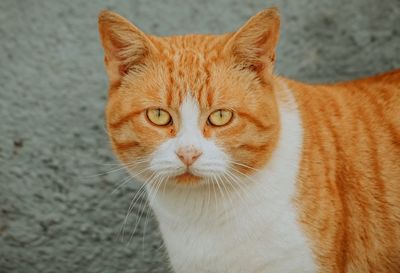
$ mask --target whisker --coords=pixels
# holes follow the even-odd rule
[[[144,255],[144,245],[145,241],[146,229],[148,221],[148,218],[150,214],[151,210],[152,209],[148,209],[146,213],[146,215],[144,227],[143,231],[142,248],[142,252]],[[161,186],[165,180],[165,177],[160,177],[159,182],[157,182],[156,189],[154,194],[151,200],[149,196],[149,204],[150,204],[155,201],[153,200],[155,199],[158,192]],[[165,183],[164,184],[165,186]]]
[[[124,179],[123,179],[122,183],[115,188],[111,193],[112,194],[113,194],[119,191],[120,188],[126,184],[133,180],[133,177],[129,175]]]
[[[154,172],[141,186],[138,191],[136,191],[135,195],[134,195],[129,207],[126,215],[122,225],[120,233],[122,233],[122,241],[125,233],[126,232],[124,232],[126,224],[128,220],[128,218],[134,207],[136,202],[142,198],[143,198],[146,193],[145,188],[146,184],[153,179],[154,175],[155,177],[156,175]]]
[[[214,194],[215,200],[215,212],[217,216],[218,212],[218,208],[219,204],[218,206],[219,201],[218,201],[219,199],[217,195],[215,181],[215,175],[213,175],[212,178],[212,182]]]
[[[125,171],[129,172],[129,168],[135,167],[136,166],[140,164],[142,164],[148,162],[144,160],[142,161],[134,162],[131,164],[120,165],[120,167],[113,169],[110,170],[102,173],[90,175],[85,176],[81,177],[85,179],[92,178],[102,176],[112,173],[117,172],[123,170],[127,170]]]
[[[218,188],[222,198],[221,199],[222,205],[224,210],[226,210],[224,199],[225,199],[225,196],[223,192],[222,188],[219,183],[220,181],[221,183],[220,178],[217,174],[216,179],[217,186]]]
[[[143,217],[146,208],[150,208],[149,205],[149,195],[150,197],[153,193],[152,192],[151,184],[155,183],[159,180],[160,176],[158,173],[153,179],[146,183],[150,185],[150,187],[148,187],[149,192],[148,195],[148,199],[144,201],[142,205],[139,210],[139,217],[136,221],[135,227],[131,233],[128,243],[130,243],[136,231],[139,226],[142,217]]]
[[[126,215],[120,230],[121,238],[122,242],[124,240],[126,224],[127,224],[129,216],[136,204],[138,202],[143,199],[146,193],[144,186],[143,184],[142,186],[135,194],[130,204]]]
[[[208,197],[207,212],[210,208],[211,196],[211,190],[210,179],[211,178],[207,177],[208,193]]]
[[[230,192],[227,187],[225,182],[227,181],[225,173],[221,178],[222,185],[225,191],[230,203],[232,209],[233,207],[233,202],[230,195]]]
[[[249,176],[233,168],[230,169],[233,171],[234,171],[239,174],[243,176],[249,180],[250,181],[254,183],[258,183],[256,181]]]
[[[121,163],[105,163],[91,162],[90,164],[98,165],[103,166],[121,166]]]
[[[235,174],[228,170],[227,169],[226,175],[233,179],[228,181],[232,182],[230,183],[235,183],[236,187],[237,185],[236,189],[241,191],[242,193],[246,195],[246,197],[250,199],[251,197],[246,189],[244,189],[243,185],[242,185],[240,180]],[[242,203],[248,203],[244,200],[247,200],[237,191],[235,191],[239,194],[239,198],[244,202]]]
[[[146,171],[147,171],[151,168],[145,168],[143,169],[139,172],[134,175],[130,175],[126,178],[128,179],[124,179],[123,182],[112,191],[111,194],[114,194],[116,192],[123,186],[134,179],[135,178],[139,177],[138,176]]]
[[[242,199],[244,204],[248,207],[250,205],[250,201],[255,200],[256,198],[256,196],[250,195],[249,191],[248,191],[243,187],[247,186],[242,184],[244,183],[241,183],[241,180],[233,173],[228,170],[227,174],[228,173],[230,173],[236,179],[232,180],[238,185],[238,187],[242,189],[241,191],[245,194],[247,199]],[[246,179],[251,179],[252,182],[256,183],[256,181],[255,181],[249,177],[243,177]]]
[[[220,190],[222,198],[222,203],[224,210],[225,213],[226,211],[227,213],[228,209],[226,206],[225,200],[228,199],[229,202],[231,206],[230,207],[229,212],[233,207],[233,205],[232,200],[229,195],[229,191],[228,191],[224,182],[220,176],[218,174],[217,178],[217,182],[218,188],[220,188]],[[222,187],[219,187],[219,182],[221,182],[222,186]],[[223,187],[225,189],[225,193],[224,192],[222,188]],[[225,194],[226,193],[226,196]]]
[[[260,171],[260,170],[247,165],[239,162],[230,160],[229,162],[235,165],[241,166],[255,171]]]
[[[235,177],[232,178],[234,179],[232,182],[231,178],[232,179],[230,175],[228,173],[224,173],[222,177],[226,179],[225,180],[233,190],[239,197],[243,204],[246,206],[246,207],[248,211],[249,207],[248,204],[244,198],[241,194],[241,191],[244,192],[244,190],[239,183],[240,182],[237,182]],[[234,209],[230,210],[233,212],[233,219],[235,223],[238,223],[242,219],[236,209]],[[230,199],[231,207],[233,208],[233,203],[232,196],[230,195],[228,195],[229,201]],[[239,231],[237,227],[236,229],[236,231],[240,232],[240,229]],[[237,184],[237,187],[234,186]],[[236,226],[238,227],[239,226],[241,225]]]

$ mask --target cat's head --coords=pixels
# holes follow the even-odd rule
[[[104,11],[99,15],[99,30],[105,54],[105,63],[110,85],[108,102],[106,111],[107,125],[113,149],[120,160],[135,174],[144,179],[160,177],[177,184],[191,184],[208,183],[224,177],[238,177],[264,167],[276,145],[279,132],[279,117],[274,90],[275,86],[273,72],[276,46],[279,34],[279,16],[276,9],[267,9],[254,16],[236,32],[220,35],[192,35],[161,37],[146,34],[122,17],[112,12]]]

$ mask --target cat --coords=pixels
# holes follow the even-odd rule
[[[362,79],[332,84],[304,84],[274,74],[275,50],[279,35],[280,16],[276,8],[260,11],[236,31],[220,35],[191,35],[158,37],[144,33],[126,19],[110,11],[103,11],[99,16],[99,32],[105,56],[105,65],[109,80],[109,94],[106,109],[106,121],[113,150],[118,158],[152,195],[150,203],[158,221],[173,270],[177,273],[286,273],[294,272],[351,273],[359,272],[400,273],[400,70]]]

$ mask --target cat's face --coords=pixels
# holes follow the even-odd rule
[[[235,33],[218,36],[198,35],[167,37],[162,38],[146,35],[120,16],[110,12],[103,12],[99,19],[99,28],[105,52],[105,61],[110,83],[109,98],[107,106],[107,124],[114,151],[123,163],[135,174],[144,179],[159,177],[182,184],[205,183],[219,179],[246,174],[262,167],[268,160],[276,144],[279,131],[279,120],[274,92],[274,79],[272,75],[272,67],[274,59],[274,49],[278,34],[279,18],[275,10],[266,10],[253,17],[245,26]]]

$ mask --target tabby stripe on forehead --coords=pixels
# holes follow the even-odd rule
[[[207,94],[206,99],[208,108],[209,107],[212,105],[212,98],[213,90],[210,90],[210,85],[211,75],[209,65],[210,67],[210,63],[206,62],[204,65],[204,70],[206,77],[204,85],[202,89],[205,92],[199,92],[199,102],[201,99],[203,94]]]
[[[167,86],[167,105],[170,106],[171,106],[173,97],[173,90],[174,80],[173,75],[174,65],[173,61],[169,60],[167,60],[167,65],[169,76]]]
[[[109,123],[109,126],[112,128],[116,129],[120,127],[127,122],[131,120],[132,120],[133,117],[142,113],[142,111],[134,111],[125,115],[121,118],[115,122]]]

